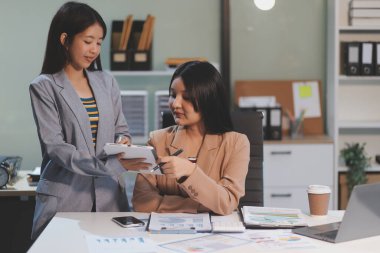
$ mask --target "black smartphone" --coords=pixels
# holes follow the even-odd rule
[[[112,220],[113,221],[123,227],[129,228],[130,227],[137,227],[144,226],[145,224],[144,222],[132,216],[123,216],[119,217],[113,217]]]

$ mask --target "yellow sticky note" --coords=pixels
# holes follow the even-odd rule
[[[308,98],[312,96],[312,87],[309,85],[300,85],[299,88],[299,92],[300,98]]]

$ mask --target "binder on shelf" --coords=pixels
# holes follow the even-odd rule
[[[110,58],[111,62],[111,70],[152,70],[152,41],[153,33],[154,17],[149,14],[146,21],[138,20],[133,20],[133,16],[129,15],[124,21],[118,20],[114,20],[112,23],[111,48],[111,54]]]
[[[371,42],[362,42],[361,45],[362,49],[361,60],[361,74],[364,75],[374,75],[374,62],[373,43]]]
[[[345,42],[344,44],[343,42],[344,50],[344,71],[346,75],[360,75],[360,69],[361,49],[361,43],[359,42]]]
[[[248,110],[253,110],[257,111],[262,112],[263,116],[263,121],[262,121],[264,137],[264,140],[281,140],[282,138],[282,110],[281,106],[275,106],[273,107],[257,107],[245,108],[241,108],[239,109],[243,111]]]
[[[375,42],[374,45],[374,63],[375,73],[376,75],[380,75],[380,42]]]

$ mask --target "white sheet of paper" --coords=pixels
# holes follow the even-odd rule
[[[321,115],[320,95],[319,93],[318,82],[314,81],[310,81],[308,82],[293,82],[293,88],[294,108],[295,116],[296,118],[300,117],[302,110],[306,110],[304,117],[309,118],[320,117]]]
[[[104,145],[104,150],[107,155],[115,155],[120,153],[124,153],[124,154],[123,158],[127,159],[138,158],[146,158],[145,162],[150,163],[151,165],[148,169],[144,170],[132,171],[130,172],[146,173],[153,174],[157,174],[161,175],[162,174],[160,170],[150,171],[157,165],[156,160],[156,156],[154,148],[149,146],[128,145],[124,144],[106,143],[105,147]]]
[[[176,242],[172,242],[159,245],[164,248],[169,249],[176,252],[185,252],[192,253],[196,252],[199,253],[212,252],[222,250],[250,243],[250,241],[246,239],[242,239],[221,234],[210,234],[212,235],[201,236],[203,237],[194,238],[186,240],[180,240]],[[238,252],[240,251],[235,251]]]
[[[154,242],[149,239],[142,237],[107,237],[91,235],[85,235],[89,253],[123,253],[127,252],[134,253],[143,253],[158,252],[159,249]]]
[[[288,250],[292,251],[297,252],[297,249],[314,249],[318,247],[313,243],[312,239],[292,233],[290,229],[278,229],[272,230],[261,229],[259,230],[248,230],[244,233],[238,234],[230,234],[230,236],[235,237],[241,239],[245,239],[249,240],[253,242],[252,247],[259,251],[282,250]]]
[[[149,230],[159,232],[164,228],[166,230],[184,230],[195,229],[195,231],[208,232],[212,230],[209,213],[199,213],[195,214],[187,213],[158,213],[152,212],[151,215],[149,225]]]

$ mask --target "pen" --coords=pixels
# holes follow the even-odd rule
[[[123,138],[123,135],[118,135],[117,139],[116,139],[115,143],[119,143]]]
[[[161,166],[165,164],[166,163],[159,163],[159,164],[155,166],[155,167],[151,169],[151,172],[153,172],[157,170],[157,169],[161,169]],[[179,149],[170,156],[177,156],[183,152],[183,149]]]

